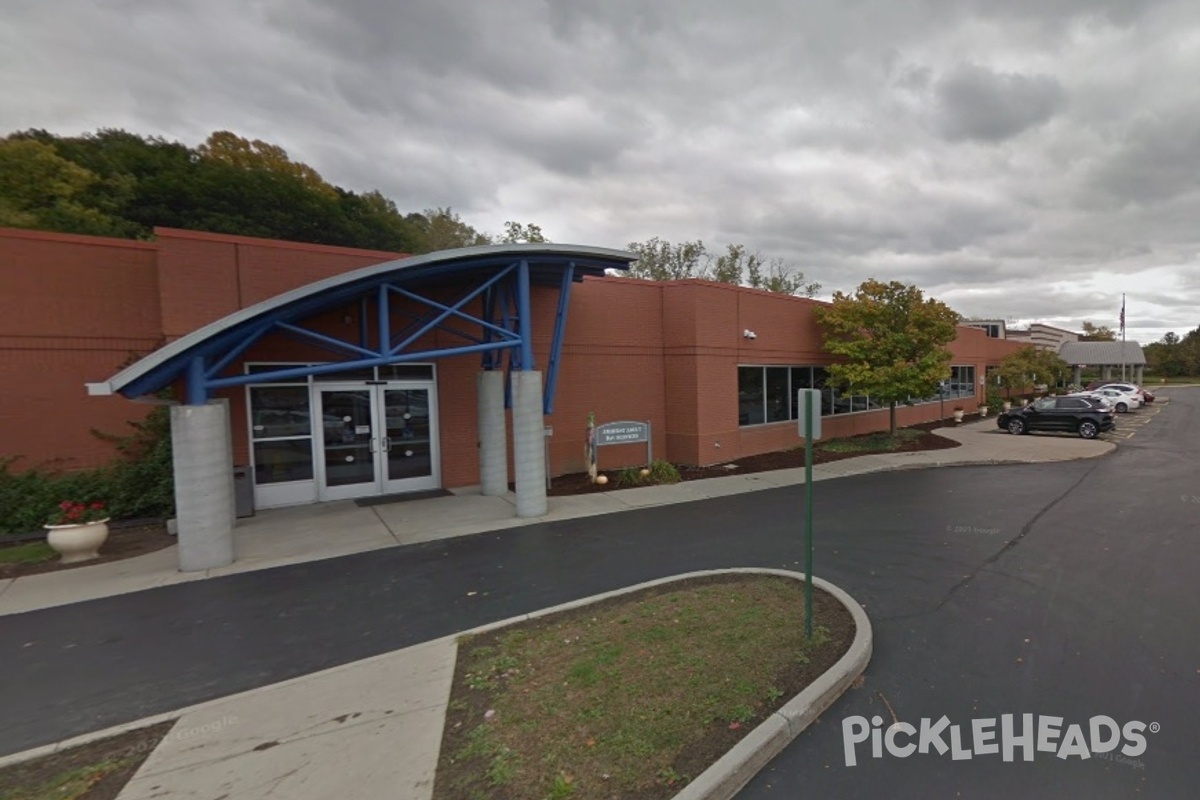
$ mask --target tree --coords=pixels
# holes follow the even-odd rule
[[[1185,359],[1183,350],[1180,346],[1180,337],[1173,332],[1169,332],[1158,342],[1148,344],[1143,348],[1147,363],[1147,370],[1153,374],[1163,377],[1176,377],[1184,374]]]
[[[426,210],[423,214],[410,214],[409,219],[417,226],[420,245],[414,252],[423,253],[449,249],[491,244],[491,239],[462,220],[457,213],[447,207]]]
[[[821,290],[821,284],[816,282],[807,282],[806,277],[803,272],[795,269],[781,259],[773,258],[767,264],[767,270],[765,274],[751,270],[749,277],[749,283],[751,287],[779,294],[796,295],[812,298]]]
[[[678,280],[693,278],[708,278],[710,258],[703,243],[699,241],[674,244],[656,237],[642,243],[632,242],[627,245],[627,249],[638,256],[637,261],[630,265],[629,276],[657,281]]]
[[[1063,381],[1072,368],[1054,352],[1028,346],[1007,355],[1001,362],[997,370],[1001,385],[1006,388],[1007,396],[1011,397],[1014,390],[1021,390],[1044,383],[1050,385]]]
[[[121,221],[90,203],[87,192],[99,180],[96,174],[61,156],[53,145],[29,137],[13,136],[0,140],[0,225],[102,235],[121,235],[126,228]]]
[[[869,395],[889,405],[890,433],[895,435],[897,403],[911,404],[911,398],[934,394],[939,383],[949,377],[951,353],[944,347],[955,339],[959,315],[940,301],[925,298],[918,288],[895,281],[885,283],[872,279],[861,284],[853,295],[836,292],[831,305],[816,308],[816,318],[822,329],[826,349],[845,360],[827,368],[832,383],[844,389],[852,387],[855,392]]]
[[[630,266],[629,276],[660,281],[669,280],[698,279],[743,286],[784,294],[812,297],[821,289],[820,283],[808,283],[803,273],[778,258],[767,261],[759,252],[750,253],[743,244],[727,244],[724,252],[714,258],[701,240],[676,244],[655,237],[645,242],[634,242],[627,245],[628,250],[638,255],[638,260]]]
[[[216,131],[211,134],[206,141],[196,149],[200,157],[217,161],[246,170],[267,170],[298,179],[302,184],[315,191],[330,195],[334,194],[334,188],[327,183],[314,168],[299,162],[293,162],[282,147],[259,140],[249,140],[227,131]]]
[[[1084,321],[1082,324],[1083,333],[1080,338],[1081,341],[1116,341],[1116,334],[1112,329],[1105,326],[1099,326],[1095,325],[1089,321]]]
[[[533,224],[523,225],[514,221],[506,221],[505,226],[505,231],[498,240],[502,243],[550,243],[544,235],[540,226]]]

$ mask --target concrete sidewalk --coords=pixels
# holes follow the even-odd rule
[[[145,800],[166,796],[186,798],[264,798],[278,795],[303,800],[349,795],[429,800],[456,657],[455,636],[408,648],[0,759],[1,766],[172,718],[179,720],[119,796],[119,800]],[[513,498],[490,498],[468,491],[453,496],[364,507],[335,503],[266,512],[240,523],[236,532],[238,561],[227,568],[185,575],[176,570],[174,548],[133,559],[15,580],[0,586],[0,614],[11,614],[175,583],[552,520],[567,519],[800,484],[805,480],[802,468],[571,497],[551,498],[549,515],[536,520],[515,519]],[[1052,462],[1104,456],[1116,447],[1110,442],[1058,436],[1012,436],[996,430],[994,418],[938,431],[962,445],[946,450],[864,456],[813,467],[815,481],[881,471],[938,466]]]
[[[135,558],[82,568],[0,581],[0,615],[20,613],[168,585],[347,555],[371,550],[516,527],[535,523],[570,519],[803,484],[806,470],[798,468],[583,495],[550,498],[548,515],[533,519],[515,518],[515,496],[486,497],[471,488],[449,496],[360,507],[350,500],[267,511],[239,522],[235,531],[236,562],[226,567],[197,573],[179,573],[175,546]],[[938,433],[961,443],[960,447],[942,450],[869,455],[813,466],[814,481],[891,470],[942,466],[1056,462],[1103,456],[1116,448],[1111,442],[1060,435],[1013,436],[997,430],[993,417],[953,428],[939,429]]]

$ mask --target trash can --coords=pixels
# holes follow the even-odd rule
[[[248,465],[234,466],[235,514],[237,518],[251,517],[255,515],[254,494],[253,467]]]

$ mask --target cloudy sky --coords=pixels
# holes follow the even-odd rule
[[[0,133],[33,127],[71,135],[111,126],[198,144],[214,129],[278,143],[334,183],[359,191],[378,188],[406,211],[449,206],[482,231],[498,232],[506,219],[538,223],[553,241],[615,246],[656,236],[675,241],[701,239],[713,249],[730,241],[794,263],[831,292],[873,277],[914,283],[966,315],[1075,326],[1085,319],[1116,328],[1122,292],[1128,293],[1128,336],[1145,342],[1200,326],[1200,2],[1144,0],[744,0],[485,0],[3,0],[0,34]]]

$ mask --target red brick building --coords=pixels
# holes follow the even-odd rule
[[[84,384],[106,380],[126,364],[228,315],[320,280],[399,258],[397,254],[163,229],[148,243],[0,228],[0,457],[21,456],[15,467],[46,463],[72,469],[104,463],[111,449],[89,430],[121,432],[148,407],[120,397],[89,397]],[[586,419],[650,421],[654,456],[683,464],[711,464],[796,445],[795,388],[821,388],[827,356],[812,312],[819,302],[697,280],[656,283],[608,275],[583,279],[570,296],[551,426],[549,471],[558,474],[583,470]],[[345,398],[351,384],[396,384],[395,403],[417,402],[412,386],[429,384],[421,410],[430,449],[424,486],[451,488],[480,484],[480,438],[476,404],[478,354],[463,354],[388,372],[297,379],[270,391],[241,386],[215,392],[229,401],[234,463],[255,465],[259,507],[396,490],[379,483],[338,492],[320,482],[335,470],[302,465],[329,459],[332,394],[321,389],[333,379]],[[984,370],[1021,345],[987,337],[983,330],[961,325],[953,351],[952,403],[973,411],[982,399]],[[869,400],[824,389],[824,436],[850,435],[887,428],[888,413]],[[310,341],[272,334],[254,343],[229,368],[239,374],[260,364],[319,364],[330,360],[328,351]],[[533,286],[533,358],[541,370],[550,356],[558,293]],[[333,337],[368,325],[366,306],[349,303],[314,314],[307,327]],[[900,425],[936,419],[944,406],[935,401],[898,409]],[[604,468],[644,458],[643,445],[604,448]],[[431,349],[450,347],[454,336],[435,329],[418,343]],[[398,315],[397,327],[418,313]],[[287,434],[282,414],[296,423]],[[311,423],[323,409],[324,426]],[[444,285],[432,293],[450,298]]]

